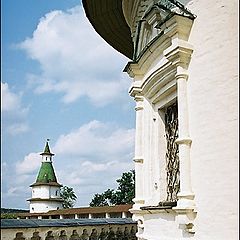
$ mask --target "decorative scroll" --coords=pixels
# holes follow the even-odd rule
[[[167,143],[166,160],[167,182],[167,200],[165,201],[169,201],[172,202],[177,201],[177,192],[178,194],[180,188],[179,171],[179,153],[178,144],[175,143],[175,141],[178,137],[178,114],[177,103],[174,103],[174,104],[168,107],[165,112],[165,123],[166,139]]]

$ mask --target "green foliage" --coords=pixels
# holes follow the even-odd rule
[[[61,199],[62,197],[64,201],[63,204],[63,208],[72,208],[74,205],[76,201],[77,197],[74,192],[73,188],[67,186],[63,186],[61,189],[60,193]]]
[[[16,214],[12,213],[1,213],[1,219],[17,219],[17,218]]]
[[[118,184],[118,188],[116,190],[110,189],[107,190],[101,194],[95,194],[91,202],[90,201],[90,206],[107,206],[112,205],[129,204],[133,204],[132,200],[135,196],[135,171],[133,170],[129,170],[131,171],[122,174],[121,178],[116,180]]]

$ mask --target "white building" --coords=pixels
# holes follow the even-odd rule
[[[124,70],[133,78],[130,94],[136,101],[136,137],[135,148],[136,196],[132,210],[134,220],[138,221],[138,238],[150,240],[172,240],[189,238],[203,240],[215,240],[238,239],[238,96],[238,9],[238,0],[229,1],[217,0],[183,0],[182,4],[175,0],[117,0],[113,1],[95,0],[83,0],[83,5],[87,16],[96,31],[112,46],[130,59]]]
[[[48,142],[46,142],[46,145],[43,153],[41,153],[42,157],[42,161],[40,169],[35,183],[31,185],[32,189],[32,198],[28,200],[30,203],[30,213],[42,213],[50,211],[48,210],[52,210],[63,209],[62,204],[63,200],[60,196],[60,187],[62,187],[62,185],[57,182],[57,180],[52,163],[52,158],[54,155],[50,150]]]

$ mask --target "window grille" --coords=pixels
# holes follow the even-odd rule
[[[175,142],[178,137],[178,114],[177,103],[175,103],[170,106],[166,108],[165,115],[165,125],[166,139],[167,145],[166,158],[166,162],[167,184],[167,197],[166,201],[169,202],[173,202],[177,201],[177,193],[178,193],[180,189],[179,170],[179,153],[178,144]]]

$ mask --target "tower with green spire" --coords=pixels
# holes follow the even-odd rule
[[[49,145],[49,138],[47,140],[44,151],[40,154],[42,157],[42,161],[41,166],[36,179],[36,182],[29,186],[32,188],[32,198],[27,200],[30,202],[30,213],[34,213],[47,212],[50,210],[54,210],[61,209],[63,200],[60,196],[60,189],[62,185],[58,183],[56,175],[52,163],[52,159],[54,155],[51,151]]]

